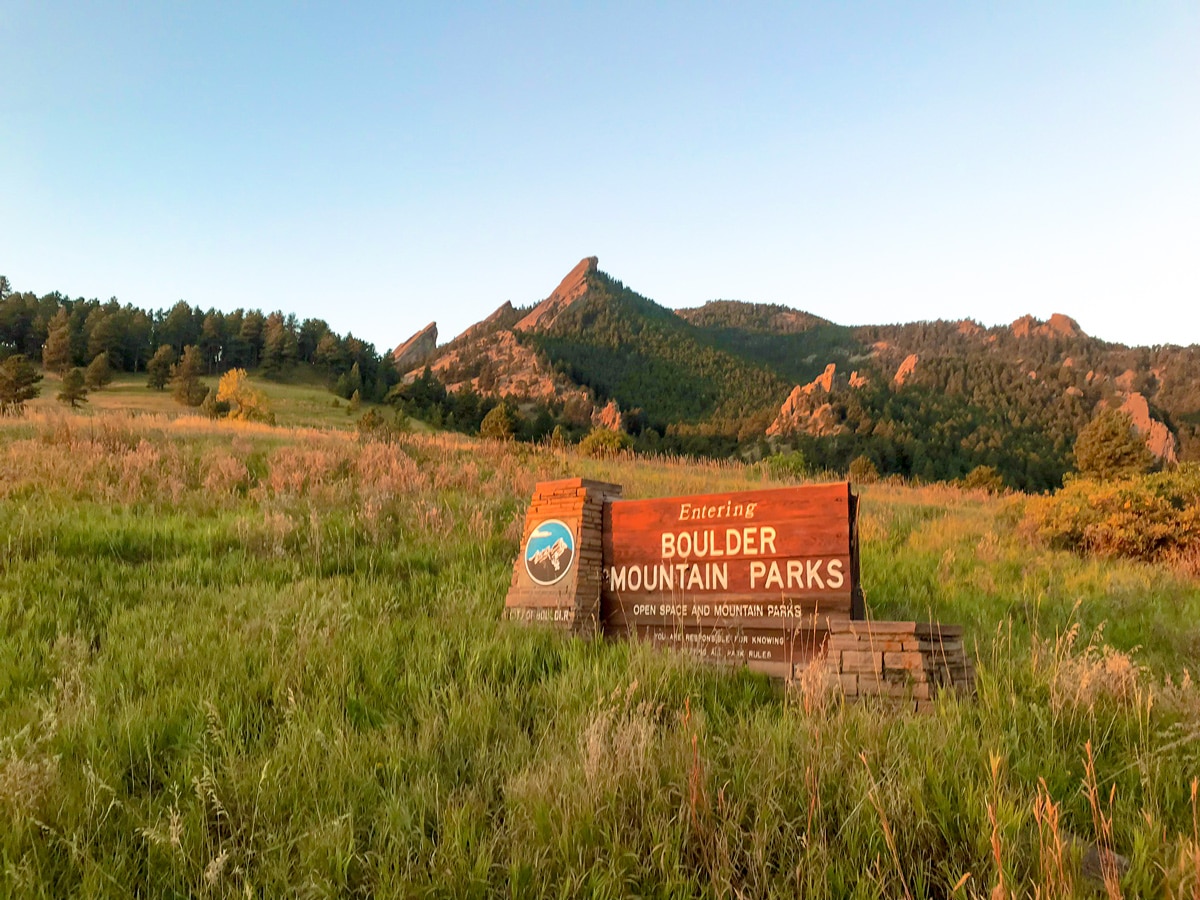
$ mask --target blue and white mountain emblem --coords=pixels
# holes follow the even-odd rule
[[[537,525],[531,533],[526,544],[524,557],[526,570],[529,576],[535,583],[546,586],[554,584],[563,578],[569,571],[574,561],[575,553],[575,541],[569,526],[558,520],[545,520]]]

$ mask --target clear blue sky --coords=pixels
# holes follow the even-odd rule
[[[1066,311],[1094,335],[1130,343],[1200,342],[1200,3],[647,4],[257,3],[63,3],[0,0],[0,269],[18,289],[109,298],[157,308],[182,299],[202,306],[279,308],[321,318],[386,348],[435,318],[445,340],[505,301],[540,300],[583,255],[645,295],[674,308],[724,298],[788,304],[849,324],[969,316],[990,324]]]

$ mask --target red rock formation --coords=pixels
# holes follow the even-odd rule
[[[903,386],[916,367],[919,357],[915,354],[909,354],[903,361],[899,367],[893,379],[893,383],[897,386]]]
[[[1028,314],[1016,320],[1011,324],[1010,329],[1014,337],[1021,338],[1026,338],[1030,336],[1037,322],[1032,315]]]
[[[1135,392],[1129,394],[1120,409],[1131,416],[1134,427],[1139,433],[1145,436],[1147,445],[1152,454],[1164,463],[1172,465],[1178,462],[1176,439],[1165,424],[1152,417],[1147,400],[1142,394]]]
[[[495,330],[496,324],[515,314],[515,308],[507,301],[487,317],[468,328],[454,339],[455,344],[472,340],[486,334],[490,331]]]
[[[1070,317],[1060,313],[1055,313],[1044,323],[1036,319],[1031,315],[1026,315],[1014,321],[1010,327],[1013,337],[1024,338],[1035,336],[1052,338],[1057,337],[1075,337],[1083,335],[1082,330],[1076,321]]]
[[[827,393],[832,391],[833,387],[833,380],[836,370],[836,365],[833,363],[828,364],[823,373],[807,386],[809,394],[819,387]]]
[[[1076,321],[1072,318],[1060,313],[1052,314],[1045,327],[1049,332],[1064,337],[1076,337],[1082,335],[1082,330]]]
[[[621,411],[615,399],[610,399],[608,403],[602,408],[594,410],[591,417],[593,427],[605,429],[618,432],[623,431],[623,420]]]
[[[868,377],[859,375],[858,371],[852,371],[849,380],[849,388],[859,388],[868,386],[870,382]]]
[[[591,398],[587,389],[573,386],[564,377],[553,371],[533,349],[518,342],[511,331],[501,330],[446,352],[431,363],[431,369],[451,392],[468,385],[484,396],[512,396],[546,400],[557,399],[566,401],[573,398],[586,400],[590,408]],[[480,357],[486,360],[482,369],[477,365]]]
[[[983,329],[979,324],[971,320],[963,320],[958,323],[958,333],[965,336],[972,337],[976,336],[982,333]]]
[[[549,328],[560,314],[564,310],[587,293],[587,278],[597,271],[598,261],[597,257],[588,257],[581,261],[562,281],[552,293],[514,326],[514,330],[543,330]]]
[[[427,326],[418,332],[396,348],[393,352],[393,359],[396,369],[402,373],[408,372],[423,365],[435,351],[437,346],[437,331],[436,322],[432,322]]]
[[[782,405],[779,413],[765,433],[769,436],[782,436],[799,432],[822,436],[842,433],[846,427],[836,421],[831,404],[824,402],[824,396],[832,391],[836,365],[831,363],[825,369],[821,375],[808,384],[796,386]]]

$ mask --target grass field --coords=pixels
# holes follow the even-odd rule
[[[966,625],[979,673],[975,699],[944,698],[922,717],[871,704],[843,705],[815,684],[790,694],[757,675],[706,669],[641,646],[573,639],[500,619],[525,505],[537,480],[578,474],[623,483],[630,498],[770,485],[756,468],[664,460],[591,460],[560,452],[418,433],[383,444],[316,427],[273,428],[146,413],[63,414],[44,398],[25,420],[0,421],[0,896],[551,896],[1090,897],[1080,860],[1091,845],[1114,848],[1130,865],[1102,894],[1191,898],[1200,895],[1196,779],[1200,774],[1200,693],[1189,672],[1200,656],[1200,584],[1165,567],[1087,560],[1039,547],[1022,524],[1024,500],[935,487],[867,486],[863,501],[863,572],[869,607],[876,617],[933,617]],[[297,387],[279,389],[281,422],[320,427],[346,415]],[[120,396],[120,386],[95,396],[94,411]]]
[[[351,428],[356,418],[370,408],[388,409],[364,401],[359,412],[352,415],[348,410],[348,402],[335,396],[318,377],[300,374],[285,382],[256,378],[249,380],[254,388],[265,394],[279,427]],[[100,390],[90,392],[78,413],[85,416],[113,412],[170,416],[193,415],[195,411],[182,406],[173,399],[170,389],[160,391],[148,388],[145,374],[118,373],[111,384]],[[63,408],[55,398],[60,390],[61,379],[51,373],[45,373],[40,396],[28,405],[32,412],[50,413]],[[202,379],[209,387],[216,388],[219,378],[215,377]],[[418,429],[422,423],[413,423]]]

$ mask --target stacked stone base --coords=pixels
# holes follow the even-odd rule
[[[823,666],[833,689],[849,700],[864,698],[884,698],[920,711],[927,710],[938,693],[946,689],[969,695],[974,692],[974,667],[965,652],[962,627],[932,623],[860,621],[831,623],[824,659],[814,664]]]
[[[539,483],[526,514],[521,547],[525,547],[533,530],[539,523],[551,519],[560,521],[570,529],[576,541],[576,555],[566,576],[558,583],[548,586],[536,584],[529,577],[520,558],[516,562],[506,602],[505,617],[518,621],[547,623],[581,635],[593,635],[599,632],[602,565],[603,505],[621,497],[621,486],[592,480],[575,478]]]

